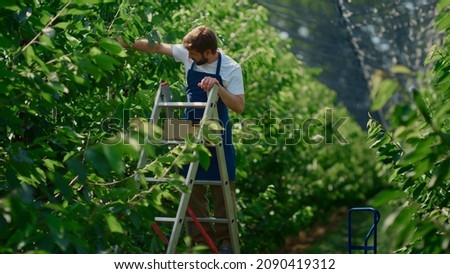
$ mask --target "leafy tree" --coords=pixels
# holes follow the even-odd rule
[[[132,179],[137,155],[144,138],[127,134],[130,117],[146,117],[149,111],[148,105],[157,84],[175,65],[157,57],[148,57],[124,51],[111,36],[124,32],[127,37],[139,34],[156,35],[155,23],[172,20],[172,12],[186,4],[181,1],[169,3],[163,7],[156,1],[81,1],[19,1],[4,1],[1,5],[2,22],[1,95],[3,117],[1,121],[2,155],[1,211],[0,226],[2,230],[2,252],[142,252],[158,248],[149,229],[158,204],[159,191],[146,188],[138,191]],[[152,148],[146,144],[146,150],[152,153]]]
[[[450,66],[450,44],[449,35],[450,25],[448,19],[448,1],[440,1],[439,6],[440,15],[437,19],[437,29],[446,32],[442,44],[434,45],[425,60],[425,65],[431,65],[430,75],[421,75],[404,67],[394,67],[391,72],[379,71],[374,75],[372,97],[374,101],[372,106],[374,110],[382,107],[389,99],[395,91],[399,90],[405,99],[403,102],[392,107],[389,114],[390,128],[385,128],[373,119],[369,121],[369,137],[372,142],[371,147],[377,150],[379,160],[390,177],[389,181],[395,190],[383,192],[376,198],[378,204],[390,202],[398,207],[387,219],[391,223],[385,223],[383,228],[386,233],[393,235],[392,248],[402,253],[448,253],[450,249],[449,201],[450,197],[450,163],[449,152],[450,146],[449,123],[448,119],[450,111],[449,96],[450,86],[448,70]],[[401,74],[406,83],[421,83],[420,88],[409,90],[392,76]]]

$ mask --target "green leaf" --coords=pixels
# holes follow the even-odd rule
[[[449,7],[450,5],[450,0],[440,0],[439,2],[438,0],[437,7],[438,11],[442,12],[444,9]]]
[[[106,144],[102,145],[103,151],[104,154],[112,170],[114,170],[118,175],[122,175],[124,171],[124,165],[121,154],[119,152],[120,145],[104,145]]]
[[[450,157],[447,157],[439,166],[437,169],[436,175],[435,173],[432,178],[428,184],[428,187],[431,188],[440,185],[444,185],[446,182],[448,185],[448,176],[450,173]]]
[[[413,90],[413,97],[416,104],[424,118],[427,123],[431,125],[432,121],[431,120],[429,109],[422,96],[419,91],[415,90]]]
[[[171,155],[166,155],[168,156],[163,156],[158,158],[158,162],[162,163],[166,163],[171,164],[175,159],[175,157]]]
[[[428,156],[426,155],[430,152],[430,148],[423,147],[422,146],[420,150],[414,150],[409,153],[408,153],[402,158],[401,163],[403,165],[415,164],[416,162],[421,160],[426,157]]]
[[[119,55],[124,51],[122,46],[115,40],[112,39],[102,38],[99,43],[100,46],[111,54],[118,55]]]
[[[381,207],[393,201],[398,201],[403,199],[406,197],[404,192],[399,190],[384,190],[377,194],[373,199],[371,203],[373,207]]]
[[[89,56],[93,57],[96,56],[103,54],[103,53],[100,49],[96,47],[92,47],[89,51]]]
[[[0,7],[3,8],[10,10],[16,11],[20,9],[19,5],[18,7],[17,5],[17,1],[13,0],[2,0],[0,3]]]
[[[73,0],[73,3],[76,4],[80,5],[89,4],[93,5],[105,3],[112,3],[117,1],[115,0]]]
[[[44,46],[45,47],[50,49],[54,49],[55,47],[50,36],[44,35],[43,35],[39,37],[39,41],[40,45]]]
[[[379,147],[386,144],[390,141],[390,137],[386,134],[384,134],[380,137],[382,138],[378,138],[373,144],[371,144],[369,148],[371,148],[371,149]]]
[[[433,165],[431,163],[429,158],[430,156],[423,158],[422,160],[415,163],[415,167],[414,169],[416,178],[425,174],[430,170],[431,170]]]
[[[36,62],[42,70],[43,71],[46,73],[50,73],[50,71],[48,67],[47,66],[44,61],[43,61],[36,55],[34,55],[33,58],[34,62],[35,60]]]
[[[155,175],[157,177],[161,177],[163,175],[165,170],[163,166],[162,166],[160,162],[155,162],[150,165],[145,167],[145,171],[152,171]]]
[[[65,29],[63,30],[65,30],[70,23],[68,22],[60,22],[52,26],[55,28]]]
[[[406,165],[401,167],[397,170],[397,174],[401,175],[402,174],[410,171],[415,167],[412,165]]]
[[[159,30],[153,29],[151,32],[146,35],[147,40],[150,46],[152,46],[156,44],[161,43],[161,37],[158,31]]]
[[[69,151],[71,152],[67,152],[64,157],[63,160],[63,162],[65,162],[70,159],[72,159],[72,155],[73,156],[77,153],[74,151]]]
[[[401,211],[397,214],[393,223],[390,229],[393,229],[386,232],[386,235],[396,235],[394,241],[396,241],[398,245],[403,245],[407,240],[413,234],[416,229],[415,223],[411,222],[414,209],[411,207],[405,207],[403,208],[399,208]],[[386,217],[390,219],[390,216]]]
[[[93,13],[93,11],[89,9],[84,9],[84,10],[73,8],[71,9],[69,9],[62,13],[61,16],[70,15],[88,15],[92,13]]]
[[[450,116],[450,103],[444,103],[444,104],[440,106],[440,107],[435,114],[435,118],[439,125],[440,124],[445,122]]]
[[[28,66],[31,66],[32,64],[33,59],[34,61],[35,54],[32,46],[28,46],[23,53],[25,57],[25,60]]]
[[[71,186],[70,187],[69,182],[58,173],[56,173],[54,182],[56,186],[59,191],[64,197],[65,198],[69,200],[72,198],[73,194]]]
[[[68,168],[70,168],[70,170],[74,172],[74,174],[78,176],[78,180],[82,183],[83,183],[86,181],[87,177],[87,172],[86,167],[80,160],[73,157],[74,158],[70,158],[67,162]]]
[[[89,162],[95,169],[99,174],[105,177],[109,176],[111,170],[105,155],[101,152],[101,148],[102,149],[100,145],[94,145],[96,146],[89,147],[87,151],[86,152],[86,157]]]
[[[421,183],[413,190],[412,197],[417,200],[418,199],[419,199],[426,185],[426,183]]]
[[[222,135],[223,128],[219,122],[218,121],[210,120],[206,120],[202,122],[202,136],[206,142],[216,145],[220,144],[222,141],[221,133]]]
[[[79,64],[81,70],[89,73],[98,81],[105,75],[103,71],[100,68],[93,64],[92,63],[89,59],[83,59]]]
[[[105,218],[110,231],[114,233],[114,232],[124,234],[124,231],[121,225],[113,215],[109,214],[104,216],[106,217]]]
[[[382,130],[381,124],[372,118],[370,118],[367,124],[368,132],[368,139],[372,140],[378,137]]]
[[[402,188],[404,190],[406,190],[414,185],[415,181],[410,177],[409,177],[405,180],[407,181],[404,181]]]
[[[59,204],[50,203],[46,203],[42,205],[43,208],[47,208],[53,210],[51,211],[55,211],[65,213],[67,212],[65,208]]]
[[[13,46],[14,45],[14,41],[4,36],[2,35],[4,34],[0,34],[0,47],[3,48],[9,48]]]
[[[392,79],[386,79],[382,81],[379,85],[375,86],[371,93],[371,97],[370,95],[372,101],[371,110],[374,111],[381,109],[389,100],[393,95],[397,89],[399,85],[399,84],[396,80]]]
[[[199,158],[199,162],[202,168],[206,170],[209,168],[210,164],[210,160],[211,154],[209,150],[204,146],[199,146],[196,150],[198,154]]]
[[[441,59],[442,56],[440,52],[443,50],[439,47],[440,46],[434,45],[430,48],[429,52],[424,61],[424,64],[427,65],[430,63],[435,62],[440,59]]]
[[[98,4],[103,2],[103,0],[73,0],[73,3],[76,4]]]
[[[96,64],[101,68],[104,70],[106,70],[111,71],[115,69],[114,65],[120,65],[121,63],[115,59],[105,54],[99,54],[101,55],[97,55],[93,56],[93,59]]]
[[[55,172],[55,167],[59,167],[64,168],[64,165],[60,162],[53,160],[49,159],[45,159],[43,160],[45,167],[46,165],[47,169],[53,172]]]
[[[178,162],[176,163],[180,166],[183,165],[188,164],[190,163],[198,160],[198,157],[193,154],[189,153],[185,153],[180,156]]]
[[[407,67],[402,65],[396,65],[391,68],[391,73],[396,74],[403,74],[410,75],[412,74],[411,70]]]
[[[444,31],[450,28],[450,16],[448,16],[448,12],[447,14],[441,14],[436,21],[436,27],[437,31]]]

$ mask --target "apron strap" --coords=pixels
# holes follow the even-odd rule
[[[220,76],[221,60],[221,53],[219,52],[218,51],[219,55],[217,65],[216,72],[216,76],[218,77]]]

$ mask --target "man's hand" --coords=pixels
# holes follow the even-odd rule
[[[220,85],[218,80],[216,78],[210,77],[206,76],[208,77],[204,77],[200,83],[197,85],[201,88],[207,92],[209,92],[215,84]]]
[[[224,87],[222,86],[216,78],[207,76],[208,77],[204,77],[200,83],[198,83],[198,86],[206,92],[210,91],[214,85],[218,85],[218,93],[220,97],[223,101],[226,106],[235,112],[239,114],[240,113],[244,110],[245,102],[244,94],[235,95],[230,92]]]

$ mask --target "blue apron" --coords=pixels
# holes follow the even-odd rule
[[[191,67],[188,71],[187,76],[187,84],[186,93],[188,102],[207,102],[207,93],[202,89],[198,85],[204,77],[212,77],[217,79],[222,86],[224,84],[220,75],[221,59],[221,54],[219,53],[217,64],[216,74],[212,74],[203,72],[196,71],[194,70],[195,62],[193,62]],[[236,167],[235,160],[235,153],[232,141],[232,133],[231,126],[229,119],[228,109],[219,96],[218,105],[218,112],[220,121],[225,130],[222,134],[222,138],[226,161],[229,180],[234,181],[235,179],[235,171]],[[215,147],[208,147],[209,150],[212,156],[210,160],[210,165],[208,170],[204,170],[200,164],[196,176],[196,180],[220,180],[220,175],[217,160],[216,150]],[[192,109],[186,109],[186,118],[196,123],[200,121],[204,113],[204,109],[194,108]],[[183,173],[186,175],[188,166],[186,166]]]

